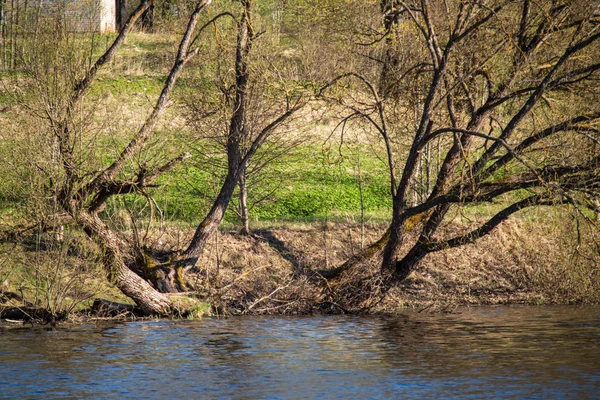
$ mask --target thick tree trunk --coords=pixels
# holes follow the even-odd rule
[[[387,273],[391,274],[395,280],[400,281],[407,277],[417,264],[427,253],[423,243],[429,242],[430,236],[421,234],[418,241],[406,255],[400,259],[399,252],[406,234],[414,229],[421,223],[426,223],[423,232],[428,232],[428,226],[433,220],[437,228],[438,221],[431,211],[427,211],[413,216],[405,220],[401,217],[393,220],[390,226],[390,238],[386,244],[383,253],[382,270]]]
[[[142,30],[145,32],[152,32],[152,31],[154,27],[154,5],[151,5],[149,9],[144,12],[141,19],[142,26]]]
[[[54,324],[57,321],[64,320],[67,316],[66,314],[54,314],[48,310],[42,308],[28,307],[4,307],[0,309],[0,318],[9,320],[32,321],[36,321]]]
[[[402,220],[393,219],[389,229],[389,238],[383,250],[382,271],[393,274],[395,271],[395,264],[398,257],[399,250],[403,242],[404,230],[404,221]]]
[[[149,315],[169,315],[171,312],[172,304],[169,298],[152,287],[149,283],[129,269],[124,263],[122,259],[111,249],[105,248],[103,258],[105,267],[109,269],[109,278],[123,293],[134,301],[139,308]]]
[[[424,257],[428,253],[420,246],[415,246],[401,259],[396,261],[394,267],[393,272],[393,276],[395,280],[400,281],[404,280],[414,269]]]
[[[117,12],[116,19],[117,29],[120,30],[122,29],[129,16],[127,0],[117,0],[116,3],[116,14]]]
[[[73,213],[78,223],[83,227],[88,236],[96,242],[102,251],[102,260],[108,276],[109,280],[115,284],[125,295],[132,299],[141,310],[150,315],[169,315],[171,312],[172,304],[170,298],[154,289],[148,282],[128,268],[121,253],[121,241],[96,215],[92,215],[85,212]]]
[[[184,266],[176,255],[174,258],[172,254],[154,254],[150,249],[140,249],[137,254],[135,265],[135,272],[142,276],[147,280],[150,281],[155,288],[162,293],[176,293],[187,292],[194,289],[186,283]]]

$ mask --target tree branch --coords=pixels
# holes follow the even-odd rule
[[[70,102],[71,107],[80,101],[96,76],[99,69],[113,59],[116,53],[135,24],[138,20],[150,7],[153,4],[153,0],[143,0],[131,15],[111,45],[102,56],[100,56],[91,68],[87,72],[83,79],[76,84],[74,88],[74,92]]]
[[[88,193],[113,180],[123,167],[143,145],[150,135],[162,115],[167,108],[170,96],[177,80],[185,64],[189,59],[187,56],[193,33],[201,12],[207,5],[211,3],[211,0],[199,0],[192,14],[189,19],[186,31],[180,43],[176,59],[164,85],[161,93],[152,111],[138,132],[112,164],[105,169],[95,178],[85,186],[83,192]]]
[[[451,248],[457,247],[474,242],[478,239],[490,233],[493,229],[506,220],[513,214],[525,208],[533,206],[558,204],[550,201],[539,195],[533,195],[521,201],[512,204],[495,215],[480,227],[471,231],[466,234],[442,241],[433,241],[422,245],[425,251],[429,253]]]
[[[97,212],[103,208],[105,203],[111,196],[126,193],[141,192],[144,188],[152,186],[149,184],[155,179],[174,168],[183,161],[191,156],[189,153],[185,153],[150,171],[144,169],[140,170],[136,177],[128,181],[111,181],[106,183],[99,188],[96,194],[87,209],[92,213]]]
[[[383,102],[380,98],[378,92],[373,84],[367,79],[361,75],[353,72],[351,72],[339,76],[321,88],[319,94],[321,95],[323,91],[338,81],[347,77],[354,77],[366,85],[374,99],[380,122],[378,125],[370,116],[354,107],[345,105],[372,123],[382,136],[386,149],[388,166],[390,176],[391,194],[395,197],[397,188],[395,170],[395,162],[387,124],[387,119]]]

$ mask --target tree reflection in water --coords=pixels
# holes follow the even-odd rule
[[[499,307],[466,309],[456,314],[422,314],[409,312],[400,316],[361,317],[351,316],[280,318],[237,318],[188,322],[154,321],[101,325],[83,325],[51,330],[0,330],[0,363],[4,377],[0,382],[0,397],[45,398],[256,398],[409,398],[453,396],[462,397],[593,397],[600,385],[600,308],[548,307]]]

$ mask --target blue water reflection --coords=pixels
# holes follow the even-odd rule
[[[87,325],[44,331],[5,329],[0,332],[0,398],[187,398],[210,399],[381,398],[592,398],[600,394],[600,308],[550,307],[469,308],[451,316],[412,313],[391,317],[350,317],[346,316],[238,318],[200,321],[151,321],[104,325]]]

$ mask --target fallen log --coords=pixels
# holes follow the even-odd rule
[[[37,321],[54,324],[58,321],[63,319],[67,316],[63,314],[56,315],[45,309],[29,307],[5,307],[0,309],[0,319],[19,320],[27,322],[32,321]]]

